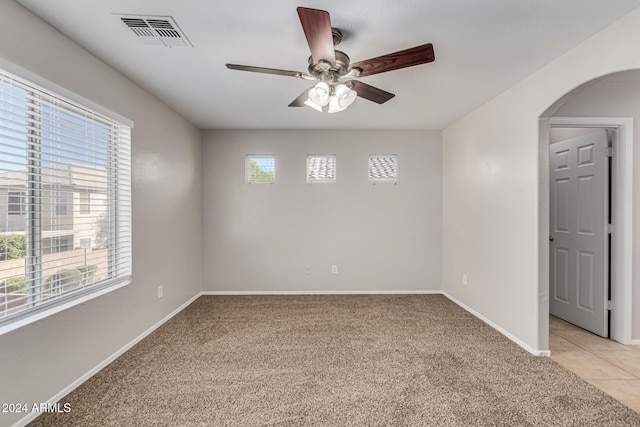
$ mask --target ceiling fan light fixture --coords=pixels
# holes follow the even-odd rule
[[[331,97],[328,109],[328,113],[336,113],[342,111],[346,109],[346,107],[340,106],[339,99],[335,96],[331,96]]]
[[[329,104],[331,89],[328,83],[322,81],[317,83],[313,88],[309,90],[308,95],[308,100],[312,103],[321,108]]]
[[[357,96],[357,92],[353,90],[346,84],[342,83],[338,83],[335,87],[335,95],[340,105],[346,107],[350,106],[355,100]]]
[[[322,106],[315,104],[311,99],[307,99],[304,103],[306,105],[320,112],[322,112]]]
[[[354,91],[347,85],[343,83],[338,83],[334,89],[334,95],[331,96],[329,106],[328,113],[334,113],[339,112],[344,110],[352,104],[355,100],[358,94]]]

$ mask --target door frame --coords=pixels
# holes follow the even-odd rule
[[[611,251],[611,294],[612,308],[610,326],[610,338],[623,344],[631,344],[632,310],[632,194],[633,172],[633,118],[627,117],[551,117],[540,119],[540,139],[539,164],[540,168],[539,207],[539,286],[540,300],[547,302],[539,307],[539,332],[540,344],[548,343],[549,275],[549,208],[550,204],[549,175],[549,128],[554,127],[597,128],[616,128],[616,137],[614,141],[614,153],[612,165],[611,186],[612,221],[613,225]]]

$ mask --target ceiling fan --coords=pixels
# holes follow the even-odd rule
[[[228,69],[295,77],[319,82],[305,90],[300,96],[290,103],[288,107],[302,107],[306,105],[320,111],[332,113],[344,111],[358,96],[381,105],[396,95],[354,79],[431,62],[435,60],[433,45],[429,43],[351,64],[348,56],[343,52],[335,49],[342,39],[342,33],[337,29],[331,27],[330,17],[327,11],[302,7],[298,7],[297,12],[311,52],[308,62],[308,73],[261,67],[232,64],[226,64]]]

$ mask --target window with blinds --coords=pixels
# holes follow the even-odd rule
[[[0,70],[0,331],[6,331],[129,283],[131,274],[131,231],[130,126],[93,111],[10,74]]]
[[[247,155],[245,161],[245,183],[275,183],[275,155]]]
[[[398,171],[398,162],[397,155],[370,155],[369,158],[369,175],[368,173],[369,182],[376,183],[381,183],[385,182],[390,183],[397,183]]]
[[[320,155],[314,154],[312,155],[307,155],[307,183],[331,183],[336,181],[336,155]]]

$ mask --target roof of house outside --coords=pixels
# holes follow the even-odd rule
[[[307,176],[308,180],[334,180],[336,176],[336,165],[335,156],[331,155],[311,155],[307,157]]]
[[[371,156],[369,160],[369,177],[375,179],[388,179],[397,177],[397,157],[390,155],[385,156]]]
[[[106,190],[107,186],[106,177],[107,173],[105,169],[70,163],[71,164],[59,164],[52,166],[41,167],[41,175],[43,179],[43,185],[52,185],[86,189],[97,191]],[[0,172],[0,188],[21,188],[26,186],[27,178],[27,169],[20,170]]]

